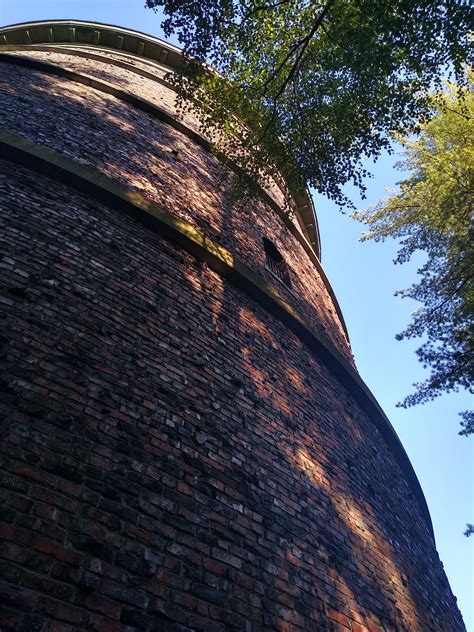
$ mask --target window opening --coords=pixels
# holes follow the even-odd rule
[[[266,238],[263,238],[264,249],[266,257],[265,264],[268,270],[274,274],[278,279],[291,289],[291,281],[288,267],[281,254],[273,243]]]

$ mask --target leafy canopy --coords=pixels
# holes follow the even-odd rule
[[[473,222],[474,200],[474,94],[468,87],[460,91],[456,86],[450,86],[447,92],[434,103],[435,115],[430,122],[422,125],[420,136],[415,140],[401,139],[405,158],[398,166],[411,172],[410,177],[401,183],[399,191],[382,201],[373,209],[355,213],[356,217],[369,225],[370,230],[362,239],[383,240],[388,237],[399,238],[402,242],[395,263],[407,262],[416,250],[423,251],[428,257],[419,271],[419,281],[399,294],[419,301],[422,305],[413,315],[410,323],[397,339],[425,336],[425,341],[417,351],[418,357],[425,367],[430,367],[431,375],[423,384],[415,384],[417,391],[408,396],[401,405],[406,407],[432,399],[444,392],[454,391],[462,387],[474,392],[474,226]],[[473,412],[464,412],[461,435],[474,433]]]
[[[467,0],[309,0],[145,0],[148,8],[162,7],[166,15],[163,27],[167,35],[176,34],[188,59],[185,75],[174,77],[182,97],[200,101],[202,122],[222,153],[241,163],[250,175],[273,174],[277,168],[297,190],[308,184],[343,205],[348,203],[340,188],[350,180],[363,191],[363,179],[367,174],[360,161],[361,157],[375,157],[389,145],[388,133],[407,133],[416,129],[417,122],[429,113],[431,105],[426,93],[449,68],[460,82],[469,52],[468,30],[474,15]],[[233,113],[247,124],[244,129],[229,112]],[[209,72],[205,62],[213,66],[219,74]]]
[[[470,33],[474,13],[469,0],[203,0],[145,0],[149,8],[162,7],[167,17],[162,25],[167,35],[176,34],[184,49],[183,73],[173,76],[183,107],[198,107],[201,122],[223,157],[230,158],[256,179],[281,173],[296,191],[308,184],[343,205],[348,203],[340,187],[349,180],[364,190],[361,157],[375,157],[390,146],[390,139],[421,131],[418,141],[405,140],[406,164],[413,175],[401,185],[401,191],[360,217],[372,227],[366,238],[383,239],[390,235],[403,239],[397,262],[406,261],[417,249],[427,253],[427,261],[420,271],[421,281],[400,294],[419,300],[423,306],[400,337],[427,336],[417,355],[432,371],[431,378],[403,403],[408,406],[460,387],[472,388],[472,337],[468,336],[473,307],[473,254],[468,242],[472,235],[470,212],[472,205],[472,97],[464,66],[472,59]],[[442,96],[443,76],[452,73],[458,83]],[[473,432],[474,420],[466,414],[463,433]]]

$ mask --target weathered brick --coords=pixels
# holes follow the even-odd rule
[[[43,601],[44,612],[53,618],[79,625],[84,624],[87,618],[87,614],[84,610],[46,597]]]
[[[31,610],[35,607],[38,601],[38,596],[31,591],[12,586],[3,583],[0,587],[0,595],[1,603],[5,605],[10,605],[19,608]]]
[[[85,607],[104,616],[114,620],[120,620],[122,610],[122,606],[114,601],[106,598],[97,594],[90,594],[83,602]]]
[[[125,586],[121,586],[108,581],[107,581],[102,584],[102,592],[109,597],[117,600],[120,602],[130,604],[138,608],[142,608],[143,609],[147,607],[148,599],[146,596],[134,590],[130,589]]]
[[[71,602],[74,600],[75,590],[71,585],[54,581],[41,575],[32,573],[26,573],[23,577],[22,582],[22,586],[44,594],[52,595],[62,601]]]
[[[242,632],[316,630],[462,632],[463,625],[422,516],[399,464],[358,402],[324,361],[271,310],[240,286],[120,208],[35,171],[7,159],[1,162],[0,193],[4,226],[0,272],[3,302],[1,372],[8,382],[0,480],[4,521],[0,548],[6,609],[0,616],[2,630],[88,629],[113,632],[141,629],[170,631]],[[257,198],[233,201],[222,165],[191,137],[113,95],[53,74],[2,63],[1,109],[8,114],[9,129],[124,184],[205,233],[278,290],[294,311],[308,319],[351,364],[351,352],[330,292],[306,250],[268,204]],[[21,55],[104,78],[175,113],[172,90],[135,70],[151,70],[139,57],[127,68],[57,51],[21,51]],[[291,292],[266,269],[262,238],[273,241],[290,268]]]

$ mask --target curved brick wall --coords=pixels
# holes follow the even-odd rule
[[[33,162],[23,167],[3,150],[0,184],[4,253],[0,269],[4,314],[2,339],[2,519],[0,558],[2,576],[0,630],[39,630],[302,631],[460,631],[465,629],[439,560],[419,495],[392,445],[339,374],[274,313],[249,294],[243,286],[137,218],[55,177],[40,175]],[[263,200],[231,201],[219,163],[187,135],[120,98],[49,71],[0,62],[2,125],[19,137],[56,152],[138,192],[219,244],[250,268],[262,283],[271,283],[295,314],[301,314],[353,370],[350,348],[329,289],[300,241]],[[55,52],[23,51],[7,53],[99,77],[171,109],[167,88],[130,70],[107,64],[109,52],[99,61]],[[279,283],[264,266],[263,236],[272,240],[286,259],[291,275],[292,292]]]

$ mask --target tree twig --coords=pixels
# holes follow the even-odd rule
[[[293,63],[291,68],[288,73],[273,99],[272,114],[257,142],[261,141],[274,121],[276,114],[277,102],[284,92],[288,84],[296,73],[309,44],[315,34],[322,23],[334,0],[328,0],[322,11],[314,22],[312,27],[307,35],[294,45],[279,67],[265,83],[264,88],[271,79],[275,77],[297,49],[300,48]]]

